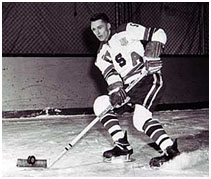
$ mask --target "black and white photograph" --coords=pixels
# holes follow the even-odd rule
[[[56,2],[52,1],[16,2],[1,2],[2,8],[2,113],[2,165],[1,169],[2,177],[173,177],[209,177],[209,2],[116,2]]]

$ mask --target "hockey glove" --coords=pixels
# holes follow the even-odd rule
[[[150,58],[144,57],[145,61],[144,65],[145,65],[146,70],[148,71],[148,74],[152,74],[157,72],[161,70],[162,66],[162,60],[161,62],[160,58]]]
[[[124,89],[123,88],[119,88],[119,90],[115,92],[114,91],[111,95],[110,93],[110,101],[112,105],[113,106],[117,107],[123,105],[121,104],[125,103],[127,96],[127,95]]]

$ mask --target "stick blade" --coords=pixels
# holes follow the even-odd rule
[[[36,167],[47,168],[47,160],[43,159],[36,159],[35,163],[33,164],[29,164],[27,161],[27,159],[17,159],[17,163],[16,166],[19,167]]]

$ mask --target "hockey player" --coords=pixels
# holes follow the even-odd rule
[[[99,96],[95,101],[94,106],[94,111],[96,115],[99,115],[107,106],[110,102],[115,109],[120,108],[125,103],[128,98],[130,99],[129,104],[134,106],[133,120],[133,124],[136,129],[143,132],[153,140],[163,151],[163,155],[150,159],[150,166],[159,166],[172,159],[179,154],[177,147],[177,141],[173,142],[171,138],[167,134],[158,120],[152,118],[152,114],[162,95],[162,90],[164,86],[163,78],[161,73],[162,63],[160,56],[167,40],[164,30],[155,28],[147,28],[139,24],[131,23],[124,24],[119,27],[115,31],[111,30],[111,25],[106,14],[102,13],[97,13],[91,19],[91,29],[94,34],[101,43],[97,54],[97,58],[95,64],[101,71],[108,85],[108,95]],[[128,141],[127,137],[127,133],[123,131],[119,123],[115,110],[111,110],[101,120],[101,122],[112,138],[114,142],[114,148],[103,153],[103,157],[110,161],[115,157],[124,157],[129,160],[133,150]],[[125,89],[133,80],[143,73],[143,69],[147,71],[147,75],[126,94]]]

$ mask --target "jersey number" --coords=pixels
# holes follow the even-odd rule
[[[122,67],[126,65],[126,60],[123,58],[121,53],[119,53],[115,58],[116,62],[118,63],[120,67]]]
[[[116,62],[118,63],[120,67],[122,67],[126,65],[126,60],[123,58],[121,53],[119,53],[115,58]],[[142,59],[142,58],[138,53],[134,52],[132,52],[131,55],[131,57],[133,65],[134,67],[137,63],[137,61]]]

